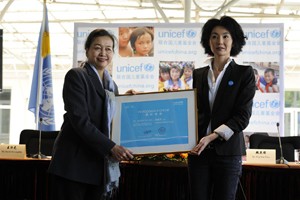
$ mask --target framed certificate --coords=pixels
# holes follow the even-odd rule
[[[186,152],[191,150],[197,143],[197,128],[196,124],[197,120],[195,90],[180,90],[182,91],[166,92],[162,92],[146,93],[134,95],[128,95],[116,96],[116,113],[113,120],[112,131],[112,140],[118,144],[130,149],[135,154],[153,154],[177,152]]]

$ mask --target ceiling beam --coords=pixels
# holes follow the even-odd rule
[[[190,16],[191,12],[191,1],[189,0],[185,0],[184,7],[185,14],[184,18],[184,22],[186,23],[190,23],[191,21],[191,14]]]
[[[239,1],[240,0],[232,0],[226,4],[224,6],[223,5],[219,11],[218,10],[214,17],[217,18],[218,18],[228,9],[233,5]]]
[[[159,5],[156,0],[151,0],[152,3],[156,10],[158,10],[158,11],[163,19],[166,23],[169,23],[169,19],[168,18],[165,14],[161,7]]]
[[[0,17],[0,23],[2,21],[3,17],[10,6],[14,1],[15,0],[9,0],[1,12]]]

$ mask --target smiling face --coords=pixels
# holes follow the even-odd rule
[[[266,82],[267,83],[271,83],[273,81],[274,77],[274,75],[270,72],[265,72],[264,74],[264,78]]]
[[[215,57],[224,57],[229,58],[230,56],[230,52],[232,47],[233,41],[230,33],[228,30],[221,26],[216,26],[212,31],[210,36],[210,40],[209,42],[211,50],[213,53]]]
[[[184,71],[185,78],[190,78],[192,76],[193,70],[189,68],[185,68]]]
[[[170,73],[168,72],[161,72],[161,74],[160,75],[162,80],[165,81],[170,79]]]
[[[90,46],[86,51],[87,58],[89,63],[90,63],[96,67],[96,69],[101,70],[105,69],[111,62],[112,61],[113,53],[113,42],[111,38],[107,36],[98,36],[100,37],[96,37]]]
[[[170,76],[173,81],[179,80],[181,71],[180,70],[179,68],[174,68],[172,67],[170,71]]]

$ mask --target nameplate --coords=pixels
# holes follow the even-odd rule
[[[26,145],[24,144],[19,145],[9,144],[1,144],[0,147],[0,158],[26,158]]]
[[[276,150],[274,149],[247,149],[246,154],[246,162],[249,163],[259,163],[272,164],[276,164]]]

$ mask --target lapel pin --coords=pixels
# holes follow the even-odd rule
[[[235,83],[234,82],[230,80],[229,82],[228,80],[228,85],[231,86]]]

